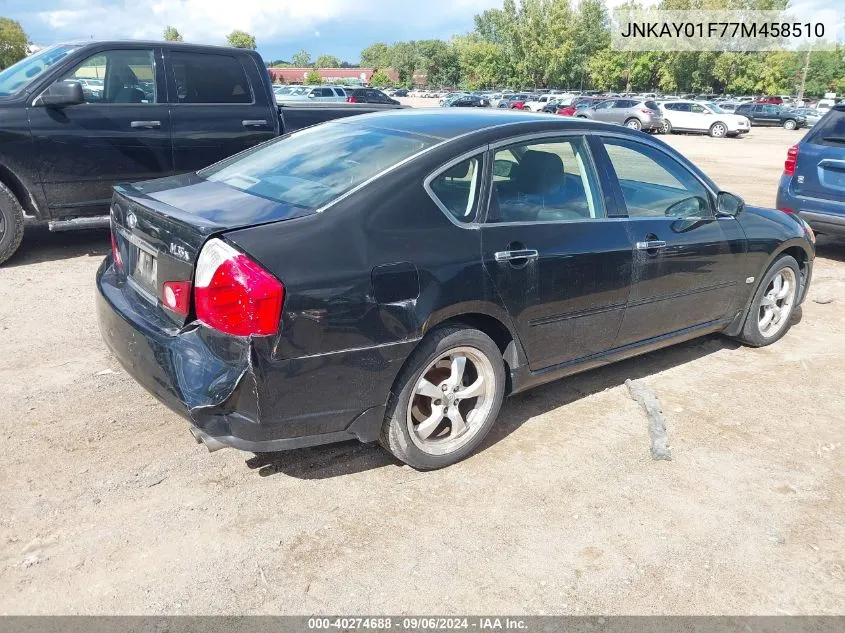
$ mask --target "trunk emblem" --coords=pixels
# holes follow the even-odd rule
[[[127,216],[126,220],[127,224],[130,229],[134,229],[137,225],[137,218],[134,213],[130,212]]]
[[[799,184],[803,184],[804,182],[804,177],[803,175],[799,175],[797,178],[797,180]]]

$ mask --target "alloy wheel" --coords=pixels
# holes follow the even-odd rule
[[[444,353],[428,365],[419,378],[412,392],[407,417],[408,432],[412,441],[420,450],[433,455],[441,455],[453,452],[470,441],[483,426],[495,403],[495,373],[491,362],[484,353],[474,347],[458,347]]]
[[[631,119],[626,123],[626,127],[636,130],[641,130],[642,126],[639,120],[635,119]]]
[[[770,338],[778,334],[788,321],[791,314],[796,292],[797,282],[795,272],[788,266],[779,271],[769,284],[760,302],[758,317],[758,327],[761,335],[765,338]]]
[[[712,135],[715,137],[724,137],[727,131],[725,126],[720,123],[715,123],[712,128]]]

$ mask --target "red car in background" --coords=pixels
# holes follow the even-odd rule
[[[572,101],[572,102],[569,106],[557,109],[556,114],[566,116],[573,116],[578,108],[590,107],[606,99],[602,98],[590,97],[580,97]]]
[[[768,97],[762,97],[756,100],[755,103],[762,104],[783,105],[783,98],[779,96],[770,96]]]

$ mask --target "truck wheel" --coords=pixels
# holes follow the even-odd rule
[[[17,198],[4,184],[0,183],[0,265],[16,252],[22,240],[24,228],[23,210]]]
[[[490,337],[478,330],[459,326],[438,328],[428,334],[409,358],[397,379],[388,406],[380,439],[381,445],[403,462],[418,470],[431,470],[454,464],[472,453],[484,439],[497,418],[505,390],[505,371],[502,353]]]
[[[795,120],[791,119],[787,119],[783,124],[783,128],[787,130],[795,130],[797,127],[797,123]]]

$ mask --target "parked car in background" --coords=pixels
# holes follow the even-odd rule
[[[445,107],[490,107],[490,101],[485,97],[475,94],[465,94],[467,95],[462,95],[444,104]]]
[[[845,236],[845,103],[835,106],[795,145],[788,150],[783,172],[778,189],[776,206],[782,211],[799,214],[818,233]]]
[[[528,93],[518,93],[505,96],[498,102],[497,108],[514,109],[518,109],[522,110],[526,101],[528,101],[529,97]]]
[[[541,94],[525,102],[523,108],[530,111],[535,112],[543,111],[545,107],[556,102],[557,96],[549,94]]]
[[[372,88],[349,88],[347,91],[347,96],[345,100],[349,103],[366,103],[373,104],[400,105],[400,102],[388,96],[378,89]]]
[[[718,331],[753,346],[770,345],[786,334],[810,283],[815,250],[804,223],[789,214],[750,206],[718,186],[678,152],[659,140],[582,120],[532,114],[516,117],[493,110],[440,109],[381,113],[308,128],[189,175],[118,187],[113,198],[113,249],[96,272],[97,312],[103,338],[125,370],[166,405],[189,420],[192,434],[212,450],[227,446],[262,453],[347,440],[376,441],[413,468],[432,469],[451,465],[477,450],[495,423],[504,397],[573,373]]]
[[[747,134],[750,129],[750,122],[743,116],[726,112],[713,103],[706,103],[680,100],[660,103],[660,107],[663,112],[663,131],[668,134],[674,132],[690,132],[705,133],[717,138],[737,136]]]
[[[722,102],[717,102],[717,104],[723,111],[731,113],[735,113],[736,108],[739,106],[739,103],[728,101]]]
[[[793,113],[788,109],[776,105],[755,103],[749,104],[742,104],[735,110],[735,114],[748,118],[752,125],[767,126],[780,126],[788,130],[798,129],[806,125],[806,118],[802,115]]]
[[[578,109],[594,106],[606,99],[599,97],[578,97],[572,101],[569,105],[562,107],[558,107],[555,112],[556,114],[564,116],[574,116]]]
[[[395,90],[392,96],[395,97],[405,97],[409,95],[409,91],[407,89],[403,88],[398,88],[400,89]]]
[[[347,101],[347,95],[344,87],[336,86],[321,85],[319,86],[301,86],[285,94],[280,95],[276,94],[276,102],[282,102],[309,101],[325,103],[341,103]]]
[[[575,117],[591,119],[622,125],[633,129],[659,132],[663,132],[663,115],[657,103],[651,100],[643,100],[621,98],[607,100],[590,107],[577,110]]]
[[[779,105],[783,104],[784,100],[781,96],[765,96],[757,99],[754,103],[760,104],[764,104]]]
[[[806,127],[810,128],[815,126],[820,120],[824,116],[825,112],[820,111],[815,108],[805,107],[799,108],[790,108],[791,111],[805,118],[806,123]]]

